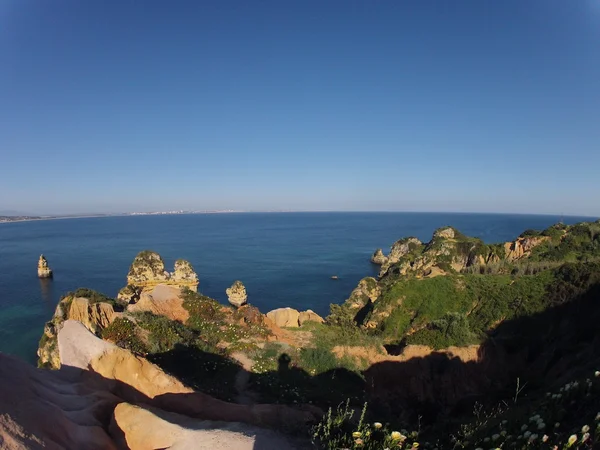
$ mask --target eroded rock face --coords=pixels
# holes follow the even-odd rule
[[[132,312],[150,312],[156,315],[162,315],[172,320],[176,320],[185,323],[189,317],[189,312],[183,306],[184,300],[179,287],[161,284],[159,284],[151,291],[142,293],[138,301],[127,306],[127,311]]]
[[[228,297],[228,301],[234,306],[238,308],[247,303],[247,293],[245,287],[242,282],[238,280],[233,283],[232,286],[226,289],[226,293]]]
[[[140,299],[141,289],[135,286],[131,285],[127,285],[120,290],[116,298],[124,303],[128,304],[137,302]]]
[[[80,298],[72,299],[68,314],[69,319],[80,321],[89,330],[93,333],[97,333],[108,326],[113,321],[116,316],[113,306],[111,304],[102,302],[92,303],[86,298]]]
[[[544,242],[546,242],[551,238],[544,236],[540,236],[536,237],[523,237],[519,238],[512,242],[506,242],[504,245],[507,260],[516,260],[524,258],[529,256],[534,247],[539,245]]]
[[[381,290],[376,280],[371,277],[366,277],[361,279],[358,285],[352,292],[349,298],[346,302],[347,305],[353,309],[358,309],[363,307],[369,302],[375,302],[381,294]]]
[[[52,271],[49,266],[47,260],[44,256],[45,255],[41,254],[38,263],[37,273],[39,278],[48,278],[52,277]]]
[[[308,408],[293,408],[282,405],[241,405],[228,403],[194,391],[146,360],[96,337],[81,322],[66,320],[58,333],[61,368],[56,371],[36,369],[15,358],[0,354],[0,447],[10,450],[49,449],[53,450],[70,449],[115,450],[120,447],[135,450],[162,448],[182,449],[193,448],[219,449],[234,448],[296,448],[295,442],[276,432],[264,430],[258,427],[299,427],[319,418],[318,411]],[[132,404],[143,403],[143,408]]]
[[[382,264],[380,275],[381,276],[386,273],[390,266],[397,263],[406,255],[415,250],[422,245],[421,241],[415,237],[409,237],[398,240],[394,243],[391,248],[388,256]]]
[[[267,318],[271,320],[277,327],[297,327],[301,326],[306,322],[312,321],[314,322],[323,323],[324,319],[311,310],[300,312],[292,308],[287,307],[285,308],[279,308],[271,311],[266,314]]]
[[[299,313],[299,319],[298,317],[299,324],[301,327],[304,323],[308,322],[312,322],[323,323],[324,319],[313,311],[309,309],[309,310],[302,312]]]
[[[141,291],[151,290],[159,284],[173,285],[180,287],[186,287],[197,292],[198,281],[198,277],[190,263],[184,260],[177,260],[172,274],[166,271],[164,262],[158,253],[150,251],[141,251],[135,258],[130,268],[127,278],[128,286],[131,286],[133,291],[136,287]],[[122,292],[124,297],[130,293]]]
[[[371,262],[378,265],[382,265],[387,262],[387,257],[383,254],[382,249],[377,249],[371,257]]]

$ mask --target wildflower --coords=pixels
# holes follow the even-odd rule
[[[558,423],[557,421],[554,426],[556,427],[554,428],[558,428],[560,425],[559,421]]]
[[[362,439],[358,438],[360,439],[356,439],[355,442],[356,445],[359,446],[363,445],[363,443],[364,443]]]
[[[595,419],[596,421],[600,421],[600,412],[598,412]]]
[[[419,447],[419,443],[418,442],[414,442],[412,446],[414,448],[415,448]]]
[[[523,435],[519,435],[517,438],[517,440],[521,440],[523,437]]]
[[[391,438],[394,440],[401,440],[401,439],[403,435],[399,432],[397,431],[393,431],[391,434]]]
[[[521,427],[521,431],[523,431],[527,430],[528,426],[525,424]]]
[[[583,443],[589,439],[590,435],[589,433],[586,433],[582,436],[581,443]]]
[[[549,437],[548,435],[544,435],[542,438],[542,442],[546,442],[549,438]]]
[[[577,440],[577,436],[575,433],[568,438],[568,445],[569,447],[573,445]]]
[[[363,435],[360,432],[356,431],[357,432],[353,432],[352,435],[353,438],[359,438]]]
[[[506,430],[502,430],[500,433],[501,436],[506,436],[507,434]]]
[[[537,422],[540,417],[537,413],[536,415],[533,416],[529,418],[530,422]]]
[[[483,448],[479,447],[474,450],[483,450]]]
[[[546,423],[540,422],[538,424],[538,429],[540,430],[544,429],[546,425],[544,424]]]
[[[507,421],[506,419],[501,421],[502,425],[506,425],[508,423],[508,419]]]
[[[382,428],[382,424],[378,422],[375,422],[373,425],[375,429],[379,429]]]
[[[590,429],[588,425],[584,425],[581,430],[583,434],[584,433],[587,433],[589,430]]]
[[[538,435],[536,434],[532,434],[529,439],[529,441],[530,443],[535,441],[538,437]]]
[[[523,436],[525,436],[523,437],[527,439],[533,434],[530,431],[526,431]]]
[[[488,443],[490,440],[490,438],[489,437],[485,437],[484,440],[484,442]]]
[[[600,371],[595,371],[594,375],[596,376],[594,377],[600,377]]]
[[[492,440],[495,441],[499,439],[500,437],[500,435],[499,434],[496,434],[492,435]]]

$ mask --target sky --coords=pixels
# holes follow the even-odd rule
[[[600,0],[436,0],[390,1],[318,0],[262,1],[0,0],[0,210],[45,214],[171,210],[345,210],[499,212],[564,214],[600,216]]]

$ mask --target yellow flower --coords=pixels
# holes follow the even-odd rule
[[[414,448],[415,448],[419,447],[419,443],[418,442],[414,442],[412,446]]]
[[[401,433],[397,431],[393,431],[391,434],[391,438],[394,440],[400,440],[402,438],[402,434]]]
[[[356,431],[357,432],[353,432],[352,435],[353,438],[359,438],[363,435],[360,432]]]
[[[375,422],[373,425],[375,429],[379,429],[382,428],[382,424],[378,422]]]
[[[573,445],[577,440],[577,436],[578,435],[574,434],[570,436],[568,440],[568,445],[569,447]]]

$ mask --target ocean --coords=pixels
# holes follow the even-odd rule
[[[280,307],[288,306],[301,310],[311,309],[323,316],[327,315],[330,303],[342,303],[363,276],[377,275],[378,269],[368,260],[376,248],[383,248],[385,253],[396,239],[412,235],[426,242],[438,226],[453,225],[465,234],[479,237],[488,242],[510,241],[527,228],[543,229],[561,220],[559,216],[438,213],[229,213],[209,214],[102,217],[35,221],[0,224],[0,351],[18,356],[35,363],[37,346],[45,322],[50,319],[60,296],[79,287],[88,287],[114,297],[125,284],[129,266],[138,251],[147,249],[159,252],[165,261],[167,270],[172,270],[175,259],[182,258],[191,262],[200,278],[199,292],[227,304],[225,289],[238,279],[246,285],[249,302],[264,312]],[[37,260],[43,252],[55,274],[52,280],[37,279]],[[565,224],[594,219],[582,217],[564,217]]]

